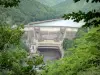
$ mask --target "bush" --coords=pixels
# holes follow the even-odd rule
[[[54,63],[52,63],[46,64],[48,65],[44,68],[43,75],[99,75],[100,73],[100,38],[99,40],[100,36],[100,27],[96,28],[93,28],[83,37],[79,39],[77,39],[75,43],[76,43],[76,47],[74,47],[70,49],[72,52],[72,54],[68,57],[62,58],[64,59],[59,60]]]

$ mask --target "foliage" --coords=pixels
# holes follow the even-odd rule
[[[17,6],[20,1],[21,0],[0,0],[0,5],[4,6],[5,7],[10,7]]]
[[[92,2],[86,3],[85,0],[81,0],[76,3],[75,4],[73,0],[66,0],[52,7],[58,12],[57,14],[61,15],[61,18],[64,14],[68,14],[74,12],[78,12],[79,10],[85,12],[86,12],[90,11],[94,9],[98,9],[99,11],[98,7],[99,9],[100,5],[99,3],[90,3]]]
[[[33,66],[36,66],[42,63],[43,61],[42,62],[42,57],[38,57],[38,56],[34,58],[28,58],[28,54],[25,50],[18,48],[14,49],[16,50],[12,50],[2,51],[0,54],[0,69],[1,75],[36,75],[36,73],[37,73],[35,69],[33,69]]]
[[[83,27],[79,28],[76,34],[75,39],[83,37],[88,31],[88,28],[84,28]]]
[[[88,4],[83,1],[85,0],[79,1],[81,2],[74,3],[73,0],[21,0],[18,6],[10,8],[5,8],[1,6],[0,7],[0,22],[4,22],[3,21],[8,23],[11,24],[26,24],[30,22],[37,21],[46,20],[51,19],[60,18],[64,15],[63,14],[67,13],[66,14],[73,12],[79,12],[77,11],[81,10],[85,12],[89,12],[87,11],[94,9],[98,9],[99,6],[100,8],[100,4],[95,3],[91,4],[93,3],[88,3]],[[58,3],[60,3],[56,5],[51,7],[47,6],[48,4],[51,5],[50,3],[55,4],[55,2]]]
[[[78,13],[75,13],[74,12],[70,14],[65,15],[63,17],[65,17],[65,19],[70,19],[71,18],[71,19],[74,19],[75,22],[78,22],[84,19],[85,25],[84,25],[85,27],[90,27],[90,26],[98,26],[100,24],[100,20],[98,19],[97,18],[99,18],[100,17],[100,13],[95,11],[95,10],[94,11],[89,11],[88,13],[85,14],[85,13],[80,11]],[[95,19],[96,18],[96,19]]]
[[[73,43],[73,40],[64,39],[63,44],[63,49],[66,50],[72,47]]]
[[[100,34],[100,20],[99,11],[95,10],[91,11],[86,12],[88,13],[80,11],[77,13],[73,12],[69,14],[66,15],[66,13],[63,17],[66,19],[70,19],[70,18],[77,22],[81,21],[81,19],[82,21],[83,19],[86,24],[85,23],[85,27],[91,27],[91,29],[88,33],[84,35],[83,33],[84,37],[82,37],[78,39],[76,39],[75,43],[74,41],[75,45],[73,48],[69,49],[70,52],[71,50],[71,55],[67,57],[64,57],[64,58],[57,61],[56,62],[47,64],[45,68],[44,67],[43,75],[99,75],[100,73],[100,50],[99,52],[100,48],[100,38],[99,40]],[[92,0],[92,2],[99,2],[99,0]],[[95,26],[97,28],[92,28]],[[81,1],[79,0],[74,0],[77,1]],[[87,2],[90,0],[86,0]],[[79,34],[78,37],[80,37]]]
[[[51,7],[60,3],[66,0],[36,0],[43,4]]]
[[[93,26],[97,27],[100,23],[100,13],[99,9],[97,9],[99,10],[95,9],[91,11],[88,11],[87,13],[80,11],[76,13],[77,12],[68,13],[70,14],[65,14],[63,17],[66,19],[72,19],[76,22],[78,22],[82,20],[84,20],[85,24],[83,27],[93,27]],[[100,2],[100,0],[92,0],[93,4],[95,2]],[[76,2],[81,0],[74,0]],[[89,2],[89,0],[85,0],[88,2]],[[99,6],[99,8],[100,8],[100,7]]]
[[[83,37],[88,31],[88,29],[86,28],[81,28],[83,27],[79,28],[77,34],[76,32],[75,38],[71,40],[67,39],[64,39],[63,41],[63,45],[62,43],[63,48],[65,51],[64,52],[64,56],[67,57],[71,55],[72,54],[72,50],[71,52],[70,48],[75,47],[76,47],[76,45],[75,40]],[[80,43],[81,43],[81,42],[80,41]]]
[[[2,74],[0,75],[3,75],[4,72],[4,75],[14,75],[16,72],[16,74],[19,73],[19,75],[20,75],[21,71],[21,63],[22,65],[21,61],[24,60],[27,55],[25,51],[24,50],[20,50],[19,49],[15,50],[9,50],[0,52],[0,72],[2,72]]]
[[[51,63],[47,64],[47,67],[46,65],[44,72],[43,70],[43,75],[57,75],[55,74],[60,75],[99,75],[100,73],[100,50],[99,52],[100,48],[100,38],[99,40],[100,34],[100,27],[96,28],[92,28],[85,36],[81,38],[76,40],[76,42],[75,42],[77,46],[70,49],[72,51],[72,55],[69,56],[55,62],[56,63]]]
[[[19,26],[15,28],[13,28],[9,25],[5,24],[4,26],[4,24],[2,25],[1,23],[0,28],[0,51],[10,47],[13,45],[18,45],[20,42],[21,35],[24,33],[21,31],[22,26]]]
[[[100,2],[100,0],[91,0],[91,1],[92,3],[97,2],[95,3]],[[74,2],[77,2],[81,0],[79,0],[74,0]],[[86,0],[86,2],[89,2],[90,0]]]
[[[56,11],[50,7],[44,5],[39,2],[38,2],[34,0],[20,0],[22,1],[18,4],[20,5],[16,7],[8,8],[0,7],[0,17],[1,23],[3,21],[9,23],[10,24],[14,24],[12,25],[17,24],[26,24],[30,22],[37,21],[46,20],[56,18]]]
[[[37,66],[43,63],[43,57],[39,56],[34,56],[34,57],[30,55],[25,50],[21,48],[20,44],[20,40],[21,36],[23,33],[22,28],[24,27],[20,26],[15,27],[17,26],[12,26],[5,24],[6,25],[2,24],[4,25],[0,25],[0,75],[36,75],[37,73],[36,68],[35,70],[36,66]],[[35,68],[32,67],[35,66]]]

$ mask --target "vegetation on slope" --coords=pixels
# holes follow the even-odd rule
[[[55,63],[48,63],[44,69],[42,73],[44,75],[57,75],[55,74],[60,75],[99,75],[100,73],[100,50],[99,52],[100,48],[100,38],[99,40],[100,36],[100,12],[98,10],[94,9],[93,11],[89,11],[84,13],[85,12],[80,11],[77,13],[74,12],[69,14],[65,14],[63,17],[66,19],[70,19],[70,18],[74,20],[76,22],[78,22],[84,19],[85,25],[82,27],[87,27],[88,29],[88,33],[87,30],[84,32],[87,32],[87,34],[83,34],[79,36],[80,33],[77,34],[78,37],[80,37],[82,38],[76,39],[77,40],[73,43],[76,45],[71,48],[67,50],[70,51],[70,55],[67,55],[63,58],[59,60],[54,62]],[[100,2],[100,0],[91,0],[93,3],[98,2]],[[79,0],[73,0],[76,1],[81,1]],[[87,2],[90,0],[86,0]],[[82,35],[83,37],[81,37]]]
[[[7,0],[0,0],[0,5],[4,6],[5,7],[10,7],[17,6],[20,1],[21,0],[9,0],[11,1]]]
[[[20,43],[21,35],[24,33],[20,30],[22,29],[22,25],[21,27],[19,26],[15,28],[11,28],[13,27],[6,24],[4,25],[5,24],[1,25],[0,23],[0,75],[36,75],[37,73],[36,69],[35,69],[37,65],[42,64],[43,62],[43,58],[40,56],[33,56],[29,55],[29,54],[26,50],[21,47]],[[32,67],[34,66],[35,68]]]
[[[20,1],[19,6],[11,8],[3,8],[1,5],[0,10],[0,16],[1,20],[0,18],[1,22],[4,21],[5,22],[6,20],[7,23],[14,24],[20,24],[21,23],[26,24],[30,22],[41,20],[44,20],[51,19],[55,18],[56,14],[55,16],[56,13],[53,9],[49,7],[42,4],[41,3],[34,0],[21,0],[21,3]]]
[[[43,64],[43,60],[41,56],[30,56],[28,52],[24,49],[21,47],[20,43],[21,37],[23,33],[22,28],[23,30],[23,26],[13,27],[11,25],[5,24],[1,23],[3,24],[0,24],[0,75],[36,75],[37,73],[36,69],[35,69],[37,65],[41,64],[42,62]],[[8,7],[10,6],[9,4]],[[35,68],[32,67],[34,66]]]
[[[4,6],[0,6],[0,22],[5,22],[11,24],[18,24],[23,23],[21,24],[26,24],[30,22],[44,20],[52,19],[61,17],[64,15],[62,14],[73,12],[71,11],[78,12],[76,11],[81,10],[85,11],[85,12],[94,8],[98,8],[98,6],[100,6],[99,4],[97,4],[87,3],[83,1],[76,3],[73,2],[73,0],[58,0],[60,1],[56,0],[49,0],[51,1],[45,0],[42,1],[38,0],[21,0],[18,6],[16,7],[8,8],[10,7],[6,8],[2,7]],[[48,5],[47,7],[48,3],[50,4],[49,2],[53,3],[57,3],[57,5],[49,7]],[[47,5],[45,5],[46,3]],[[93,6],[95,7],[92,7]]]
[[[43,4],[51,7],[60,3],[66,0],[35,0],[38,1]]]
[[[99,40],[100,34],[100,27],[96,28],[92,28],[85,36],[81,38],[76,40],[75,44],[76,46],[70,49],[71,53],[71,55],[63,58],[64,59],[59,60],[54,63],[51,63],[47,64],[47,65],[44,72],[43,71],[43,75],[57,75],[55,74],[60,75],[99,75],[100,73],[100,50],[99,52],[100,48],[100,38]]]
[[[98,9],[99,6],[100,8],[100,4],[98,3],[90,3],[92,2],[88,3],[87,3],[83,0],[80,1],[76,3],[75,4],[73,0],[67,0],[65,1],[60,3],[52,7],[55,9],[56,9],[57,12],[59,12],[59,15],[67,14],[73,12],[78,12],[80,10],[86,12],[87,12],[94,9]]]

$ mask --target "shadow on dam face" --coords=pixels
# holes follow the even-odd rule
[[[44,56],[44,60],[43,58],[44,62],[48,61],[57,60],[61,58],[61,53],[59,49],[55,48],[51,48],[47,47],[49,48],[45,47],[38,47],[38,52],[39,50],[40,54]]]

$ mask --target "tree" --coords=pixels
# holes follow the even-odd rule
[[[96,28],[92,28],[88,33],[81,38],[77,39],[76,40],[76,47],[73,47],[69,50],[73,53],[70,56],[66,57],[64,57],[64,58],[57,61],[53,63],[48,63],[44,69],[43,74],[44,75],[57,75],[55,74],[60,75],[99,75],[100,73],[100,38],[99,40],[100,36],[100,25],[97,29],[97,26]]]
[[[54,63],[50,63],[44,68],[43,75],[99,75],[100,73],[100,38],[99,40],[100,36],[100,12],[96,10],[92,10],[94,11],[90,11],[87,13],[80,11],[77,13],[73,12],[69,14],[65,14],[63,17],[66,19],[70,19],[70,18],[77,22],[82,21],[80,20],[84,20],[85,24],[84,27],[91,27],[91,28],[84,36],[78,39],[77,38],[75,42],[74,42],[76,46],[75,46],[70,49],[69,50],[73,53],[69,56],[68,57],[64,57],[64,58],[59,60]],[[94,3],[95,2],[100,2],[100,0],[90,0]],[[76,2],[81,0],[74,0]],[[88,2],[89,2],[89,0],[85,0]]]
[[[21,0],[0,0],[0,5],[4,6],[5,7],[10,7],[17,6],[20,1]]]
[[[23,49],[21,49],[23,48],[19,46],[20,44],[20,40],[23,33],[22,28],[23,30],[23,26],[22,25],[20,26],[13,26],[3,23],[4,24],[0,24],[0,75],[36,75],[37,73],[36,69],[32,67],[35,66],[39,65],[43,63],[43,57],[39,56],[34,57],[30,56],[28,52]],[[0,5],[3,5],[5,7],[9,7],[16,6],[18,0],[9,0],[11,1],[7,0],[0,0]]]
[[[21,31],[22,27],[20,26],[13,28],[11,28],[13,27],[6,24],[1,24],[0,27],[0,51],[5,50],[9,48],[13,45],[14,46],[15,45],[19,45],[21,36],[22,36],[23,32]]]
[[[86,2],[87,2],[91,1],[92,3],[97,2],[95,3],[100,2],[100,0],[86,0]],[[77,2],[81,0],[79,0],[74,0],[74,2]]]
[[[67,14],[66,14],[62,17],[66,19],[70,19],[70,18],[74,20],[76,22],[80,22],[78,21],[84,20],[85,24],[83,27],[91,27],[95,26],[95,27],[99,26],[100,22],[100,10],[99,12],[100,7],[98,10],[95,10],[95,9],[88,12],[87,13],[85,12],[80,11],[76,13],[74,12]],[[97,2],[95,3],[100,2],[100,0],[91,0],[93,1],[89,0],[85,0],[88,2],[91,1],[92,3]],[[81,1],[79,0],[73,0],[76,2]]]
[[[65,39],[64,38],[63,45],[63,49],[66,50],[72,47],[73,43],[73,40]]]
[[[39,2],[38,2],[35,0],[20,0],[20,2],[18,6],[10,8],[11,7],[6,8],[2,6],[0,6],[0,19],[1,21],[0,22],[6,22],[13,25],[15,24],[19,24],[17,25],[22,24],[28,24],[30,22],[41,20],[39,21],[44,20],[46,20],[56,18],[56,11],[54,10],[50,7],[48,7],[44,5]],[[3,1],[5,0],[1,0]]]
[[[16,48],[12,49],[0,52],[0,75],[36,75],[37,73],[36,69],[32,67],[35,66],[39,65],[43,63],[43,59],[42,61],[43,58],[40,56],[32,57],[28,58],[29,56],[28,57],[29,54],[23,49],[19,48]]]
[[[41,56],[34,56],[34,57],[29,55],[29,54],[24,48],[23,50],[21,46],[20,45],[20,40],[23,33],[22,28],[24,27],[20,26],[15,27],[17,26],[10,26],[6,24],[2,24],[4,25],[0,25],[0,75],[36,75],[37,72],[36,69],[35,70],[36,67],[37,66],[43,63],[43,57]],[[33,67],[34,65],[35,67],[34,69]]]

